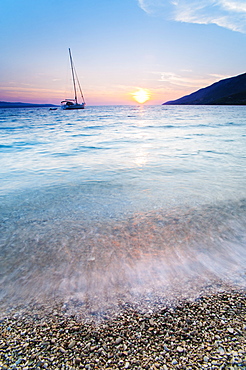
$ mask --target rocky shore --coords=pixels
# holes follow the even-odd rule
[[[121,310],[114,314],[110,312],[105,314],[99,321],[94,319],[82,320],[79,316],[66,313],[64,305],[51,308],[36,306],[14,312],[10,312],[1,319],[0,326],[0,369],[5,370],[14,369],[18,370],[41,369],[161,369],[246,369],[245,337],[246,329],[245,291],[233,291],[219,293],[201,297],[193,301],[186,300],[173,307],[160,306],[156,309],[142,313],[132,304],[122,303]]]

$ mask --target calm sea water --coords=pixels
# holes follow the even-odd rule
[[[119,298],[131,301],[156,299],[160,296],[165,297],[197,296],[208,287],[229,284],[245,287],[246,237],[245,229],[246,221],[246,107],[218,106],[159,106],[151,107],[110,106],[106,107],[88,107],[82,111],[50,111],[46,108],[24,109],[0,109],[0,199],[1,203],[0,266],[1,300],[3,306],[47,300],[57,298],[69,302],[74,299],[82,304],[88,300],[100,306],[114,304]]]

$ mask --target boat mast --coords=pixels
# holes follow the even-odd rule
[[[71,67],[72,73],[73,82],[74,88],[75,100],[76,104],[78,104],[77,100],[77,96],[76,87],[75,80],[74,69],[73,62],[71,54],[71,51],[69,47],[69,54]]]

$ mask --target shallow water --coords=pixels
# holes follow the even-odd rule
[[[246,156],[245,107],[215,106],[169,106],[147,107],[88,107],[82,112],[50,111],[46,109],[0,109],[0,198],[1,202],[0,273],[2,307],[34,301],[39,302],[49,301],[55,298],[67,302],[72,299],[101,306],[114,304],[119,298],[134,301],[159,296],[170,298],[170,291],[173,296],[195,297],[212,284],[217,290],[217,282],[245,287],[246,236],[246,184],[245,161]]]

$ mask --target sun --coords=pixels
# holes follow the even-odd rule
[[[132,95],[134,99],[135,100],[139,103],[142,104],[149,100],[150,98],[150,92],[146,89],[139,89],[139,90],[133,93],[132,94]]]

